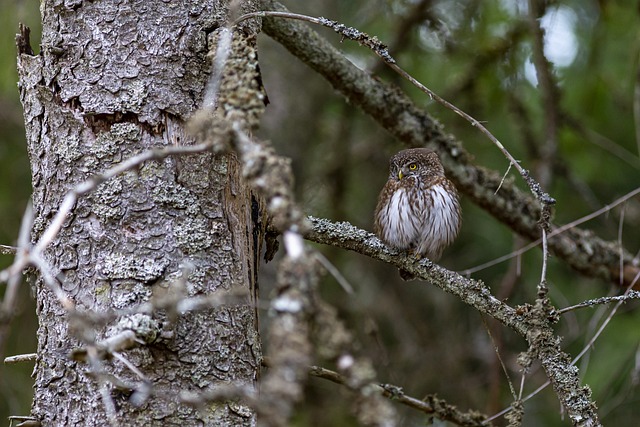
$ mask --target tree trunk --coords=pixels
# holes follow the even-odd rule
[[[195,410],[179,402],[181,391],[199,392],[231,381],[255,387],[260,355],[255,313],[256,269],[263,233],[261,205],[241,178],[236,156],[205,153],[146,162],[99,185],[96,190],[80,198],[44,254],[72,306],[65,309],[41,276],[34,281],[39,327],[33,416],[44,425],[104,426],[115,420],[122,425],[255,425],[255,413],[237,403],[217,404]],[[33,185],[34,224],[33,237],[36,242],[51,222],[65,194],[80,183],[149,148],[194,145],[194,139],[184,131],[185,120],[199,107],[209,71],[207,34],[225,23],[230,10],[226,1],[196,0],[189,2],[134,0],[112,1],[44,0],[41,5],[43,24],[42,51],[36,57],[22,48],[18,61]],[[182,313],[157,309],[156,301],[173,293],[187,297],[243,294],[242,302]],[[95,354],[104,347],[94,345],[129,329],[141,340],[140,327],[147,327],[146,345],[122,353],[144,376],[137,375],[119,359],[103,360]],[[150,301],[155,309],[127,316],[123,313]],[[87,349],[87,357],[72,361],[69,355],[77,348]],[[243,11],[254,10],[253,2],[244,1]],[[256,27],[245,27],[244,32],[256,35]],[[145,384],[152,384],[145,400]]]

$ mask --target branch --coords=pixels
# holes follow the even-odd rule
[[[554,334],[551,324],[558,319],[553,315],[545,319],[541,315],[547,308],[541,298],[536,302],[536,306],[521,306],[515,309],[500,301],[492,295],[488,287],[480,281],[469,279],[447,270],[433,263],[427,259],[417,260],[411,256],[388,248],[373,234],[357,228],[346,222],[335,223],[325,219],[310,217],[312,228],[304,237],[312,241],[354,251],[385,262],[405,270],[455,296],[482,313],[493,317],[525,338],[530,346],[529,351],[520,358],[526,368],[534,358],[539,359],[558,397],[575,425],[582,426],[590,425],[595,426],[600,425],[595,409],[595,405],[591,400],[591,392],[588,387],[580,385],[578,368],[572,365],[570,357],[560,349],[560,337]]]
[[[533,240],[540,237],[539,220],[541,216],[541,209],[535,198],[518,189],[512,182],[506,181],[496,193],[501,181],[501,173],[472,164],[473,156],[464,150],[460,142],[446,134],[442,126],[424,111],[420,109],[399,89],[378,80],[356,67],[328,42],[304,24],[290,20],[267,17],[263,19],[263,31],[321,75],[352,104],[357,105],[397,139],[409,146],[430,146],[438,150],[449,177],[455,182],[458,189],[496,218],[524,237]],[[588,276],[597,277],[620,285],[620,252],[623,262],[623,286],[628,285],[640,269],[628,251],[619,251],[617,243],[605,241],[593,235],[590,231],[574,228],[561,235],[549,239],[549,250],[576,270]],[[263,1],[263,8],[281,11],[286,9],[275,1]]]
[[[577,304],[567,307],[558,310],[558,314],[561,315],[566,313],[580,308],[589,307],[593,307],[597,305],[602,305],[612,303],[618,301],[622,301],[635,300],[640,299],[640,291],[630,291],[622,295],[611,296],[607,297],[603,297],[587,300]]]
[[[5,357],[4,362],[6,364],[10,364],[31,361],[35,361],[37,358],[37,353],[30,353],[26,354],[23,354]]]
[[[378,384],[382,395],[394,401],[420,411],[426,414],[433,415],[439,419],[447,421],[460,426],[481,426],[490,427],[492,424],[486,421],[487,417],[481,413],[473,411],[465,413],[458,410],[455,406],[450,404],[434,395],[429,395],[422,399],[419,399],[406,395],[400,387],[389,384]],[[309,371],[311,375],[328,380],[341,385],[348,386],[348,379],[344,376],[334,371],[318,366],[311,366]]]
[[[304,235],[307,240],[353,251],[387,263],[409,272],[419,278],[430,282],[443,290],[456,296],[479,311],[496,319],[511,329],[524,336],[527,330],[523,317],[517,314],[515,309],[500,301],[492,295],[489,289],[483,282],[467,278],[445,269],[427,259],[418,260],[410,254],[392,249],[384,245],[374,234],[357,228],[346,222],[339,222],[335,223],[322,218],[308,217],[313,228]]]

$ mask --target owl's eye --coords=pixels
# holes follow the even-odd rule
[[[417,165],[416,163],[412,163],[408,166],[409,170],[413,171],[417,169]]]

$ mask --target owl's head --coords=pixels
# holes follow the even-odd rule
[[[441,176],[444,177],[444,169],[436,152],[426,148],[414,148],[400,151],[390,159],[390,178],[398,180],[402,180],[412,177],[429,178]]]

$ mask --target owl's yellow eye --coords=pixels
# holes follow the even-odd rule
[[[411,170],[412,171],[417,169],[417,165],[416,163],[412,163],[408,166],[409,170]]]

